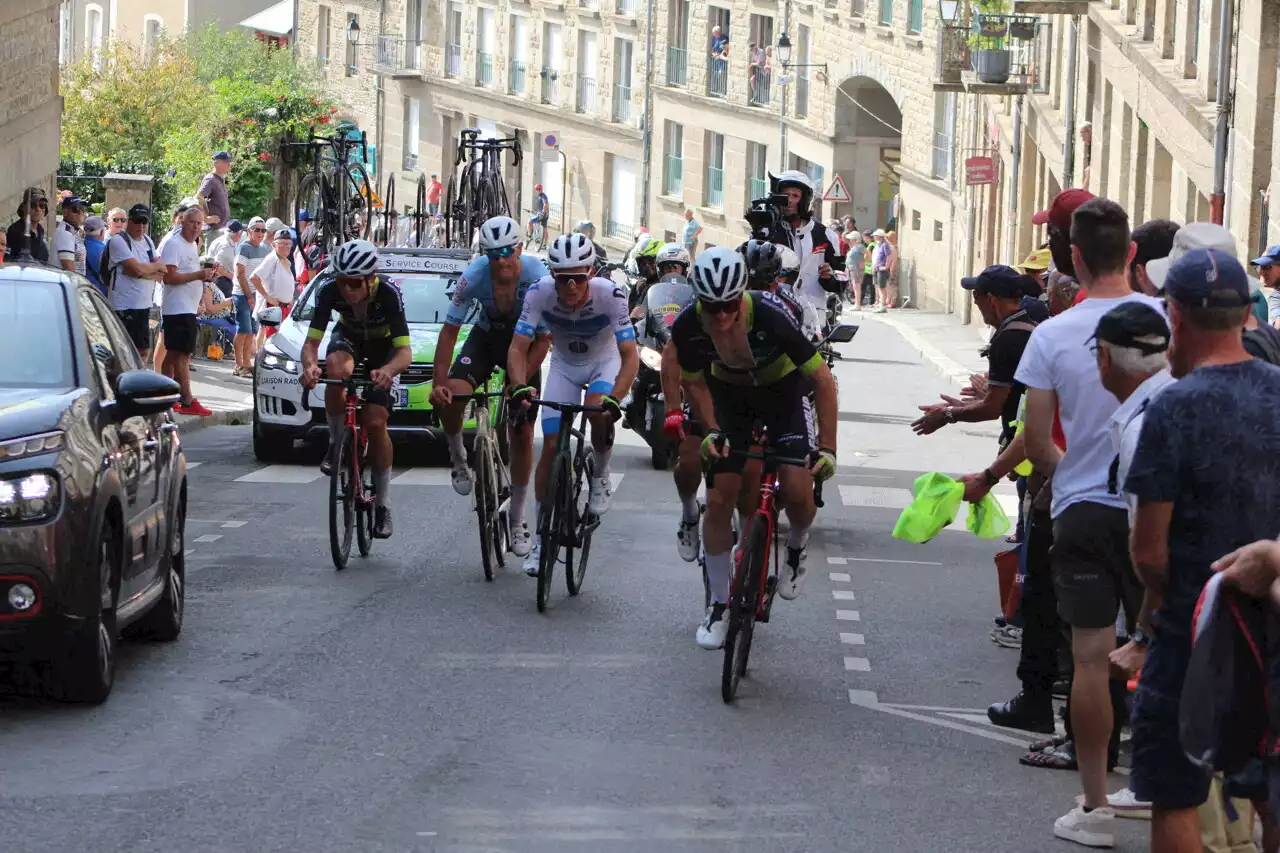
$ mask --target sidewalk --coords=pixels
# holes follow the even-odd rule
[[[233,376],[234,362],[229,360],[214,362],[204,358],[192,358],[192,376],[191,383],[193,395],[204,405],[215,413],[211,416],[176,415],[183,435],[208,426],[250,423],[253,409],[252,384],[250,379]]]
[[[924,312],[912,309],[896,309],[883,314],[852,310],[847,307],[842,317],[846,321],[883,323],[893,328],[946,378],[956,385],[956,390],[968,384],[970,375],[987,372],[987,360],[978,353],[988,340],[991,331],[974,311],[974,323],[963,325],[958,315]]]

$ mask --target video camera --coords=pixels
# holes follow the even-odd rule
[[[788,200],[784,194],[773,192],[765,197],[751,200],[744,217],[751,227],[751,238],[771,242],[779,242],[779,238],[786,233],[782,211],[787,207]]]

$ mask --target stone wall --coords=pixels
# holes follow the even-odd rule
[[[0,6],[0,78],[6,84],[0,92],[0,149],[3,153],[4,168],[0,170],[0,217],[5,225],[11,221],[24,188],[39,185],[52,195],[59,156],[62,100],[58,92],[59,3],[55,0],[5,0]]]

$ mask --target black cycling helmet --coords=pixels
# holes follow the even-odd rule
[[[742,243],[739,249],[748,268],[748,286],[753,289],[771,288],[782,273],[782,256],[777,245],[767,241],[752,239]]]

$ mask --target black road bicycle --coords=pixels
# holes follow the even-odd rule
[[[297,148],[310,155],[312,171],[302,178],[295,198],[294,221],[300,223],[300,212],[305,209],[312,214],[315,244],[325,256],[350,239],[368,239],[374,218],[372,208],[372,185],[365,167],[350,156],[357,150],[361,151],[363,160],[367,160],[367,145],[364,132],[358,139],[341,136],[318,136],[313,133],[306,142],[285,143],[286,150]]]
[[[461,171],[450,176],[444,205],[447,245],[452,248],[470,248],[473,235],[483,222],[495,216],[510,216],[510,207],[502,175],[502,151],[510,151],[513,156],[513,165],[518,167],[522,158],[521,145],[517,137],[480,139],[480,129],[468,128],[461,131],[454,167],[462,166]]]
[[[511,496],[510,478],[497,435],[506,430],[505,405],[505,390],[481,392],[453,395],[453,401],[469,400],[474,402],[473,411],[476,422],[471,465],[473,473],[473,497],[478,526],[484,574],[487,581],[493,581],[495,569],[505,566],[505,553],[509,544],[510,524],[508,515]],[[495,424],[490,422],[490,401],[499,397],[499,411]]]

